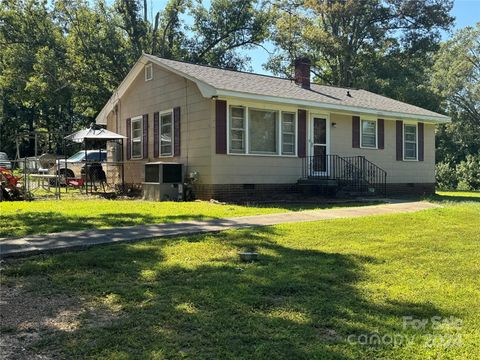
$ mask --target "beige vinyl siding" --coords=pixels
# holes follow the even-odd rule
[[[148,158],[144,159],[127,161],[125,168],[125,179],[127,183],[142,183],[144,178],[144,163],[150,161],[173,161],[183,163],[189,172],[195,170],[199,172],[201,181],[207,183],[211,182],[210,170],[211,162],[210,149],[211,143],[210,138],[213,115],[212,110],[212,100],[203,98],[200,93],[196,84],[175,74],[164,70],[154,64],[153,69],[153,80],[145,81],[144,72],[141,71],[128,90],[120,99],[119,108],[118,125],[114,118],[113,111],[107,118],[107,128],[126,136],[126,119],[140,115],[147,114],[149,123],[148,134]],[[165,157],[153,158],[154,138],[153,113],[172,109],[178,105],[181,109],[181,157]],[[125,142],[125,154],[126,152],[126,140]]]
[[[303,159],[289,156],[239,155],[226,155],[216,154],[215,117],[215,100],[203,98],[195,83],[153,65],[153,80],[146,82],[142,70],[118,103],[118,116],[111,112],[107,117],[107,128],[126,136],[126,119],[145,114],[149,117],[149,145],[148,159],[128,161],[125,167],[125,179],[127,183],[142,183],[144,178],[144,163],[148,161],[175,161],[185,164],[188,172],[195,170],[199,172],[199,184],[294,184],[301,177]],[[319,109],[309,109],[307,117],[307,129],[311,129],[309,124],[311,112],[330,114],[330,123],[336,123],[336,127],[330,127],[330,154],[345,156],[363,155],[369,160],[387,171],[387,182],[392,183],[433,183],[435,179],[434,172],[435,150],[434,138],[435,124],[425,124],[425,136],[424,140],[425,152],[424,161],[396,161],[395,119],[385,119],[385,149],[381,150],[372,149],[352,148],[352,114],[341,114]],[[153,130],[153,113],[171,109],[177,106],[181,106],[181,157],[153,158],[154,135]],[[289,111],[297,113],[298,107],[291,105],[280,105],[261,102],[227,99],[227,105],[248,105],[256,108]],[[307,142],[307,148],[311,145]]]
[[[326,110],[317,109],[308,111],[307,120],[307,131],[310,131],[309,121],[311,113],[325,113],[330,115],[330,154],[336,154],[342,156],[351,156],[362,155],[383,169],[387,171],[387,183],[435,183],[435,124],[425,124],[425,136],[424,140],[425,154],[425,161],[396,161],[396,146],[395,119],[385,119],[385,149],[372,149],[352,148],[352,115],[332,113]],[[298,158],[275,156],[243,155],[232,154],[228,155],[215,154],[215,131],[213,123],[211,136],[212,152],[212,184],[276,184],[296,183],[302,174],[302,159]],[[252,104],[264,108],[278,108],[275,104]],[[280,109],[287,111],[292,110],[296,112],[298,108],[280,107]],[[335,128],[331,127],[331,123],[336,123]],[[311,145],[307,139],[307,148]],[[239,103],[231,101],[227,103]]]
[[[289,184],[296,183],[301,176],[302,166],[302,160],[297,157],[293,157],[273,155],[216,154],[215,143],[215,116],[214,116],[211,134],[212,178],[212,184]],[[277,104],[271,104],[259,102],[247,102],[240,100],[227,99],[227,114],[229,105],[247,105],[254,108],[280,110],[293,112],[297,113],[297,108],[290,106],[280,106]],[[227,142],[227,149],[229,145]]]
[[[336,127],[331,129],[331,154],[336,154],[340,156],[350,156],[361,155],[366,157],[370,161],[387,171],[387,182],[392,183],[435,183],[435,125],[431,124],[425,124],[424,145],[425,152],[424,161],[396,161],[396,128],[395,120],[385,120],[385,149],[372,149],[352,148],[352,116],[331,113],[331,121],[336,123]]]
[[[270,184],[281,183],[296,183],[301,175],[301,160],[297,158],[283,158],[270,156],[236,155],[219,155],[215,154],[212,164],[212,179],[214,184],[252,184],[265,183]]]

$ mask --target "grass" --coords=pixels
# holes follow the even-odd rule
[[[443,202],[444,207],[412,213],[283,225],[137,243],[97,247],[89,250],[13,261],[6,266],[2,280],[5,285],[21,284],[24,292],[51,299],[58,296],[76,299],[92,307],[119,314],[108,323],[97,324],[87,317],[80,317],[74,329],[45,333],[32,349],[37,352],[54,351],[59,357],[76,358],[119,359],[208,358],[235,359],[480,359],[480,232],[477,225],[480,214],[480,202],[454,202],[439,194],[435,201]],[[254,249],[260,253],[260,261],[248,264],[239,262],[237,252]],[[424,328],[404,327],[404,317],[428,321]],[[432,320],[458,319],[461,323],[446,322],[432,327]],[[381,344],[362,344],[366,340],[375,339],[376,334],[382,339]],[[391,346],[391,338],[402,344]],[[8,327],[9,334],[17,330]]]
[[[193,220],[205,220],[226,217],[233,217],[295,211],[313,208],[323,208],[345,206],[349,204],[307,204],[299,205],[291,204],[256,206],[244,206],[228,204],[219,204],[207,202],[154,202],[138,200],[119,200],[68,198],[60,200],[44,200],[28,202],[0,202],[0,237],[17,236],[51,233],[72,230],[81,230],[95,228],[107,228],[145,224],[175,222]],[[365,202],[356,205],[369,204]]]
[[[437,196],[442,197],[446,199],[450,198],[458,201],[459,199],[463,200],[464,199],[473,200],[480,199],[480,191],[468,191],[470,192],[464,191],[437,191],[436,194]]]

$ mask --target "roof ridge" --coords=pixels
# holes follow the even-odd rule
[[[313,83],[314,82],[310,83],[313,85],[329,87],[334,88],[340,89],[353,90],[359,90],[368,91],[360,88],[359,88],[343,86],[340,86],[327,84]]]
[[[191,65],[198,66],[220,70],[243,74],[260,76],[277,79],[282,80],[287,80],[293,83],[294,79],[292,78],[282,77],[273,75],[265,74],[242,70],[238,70],[218,67],[216,66],[203,64],[199,64],[187,61],[170,59],[156,56],[154,55],[145,53],[145,55],[151,56],[161,60],[165,60],[180,63]],[[323,86],[335,88],[340,89],[357,90],[361,90],[368,91],[363,89],[354,87],[341,86],[328,84],[324,84],[312,82],[311,85]]]
[[[177,60],[160,57],[150,54],[144,53],[144,55],[151,56],[161,60],[165,60],[191,65],[205,67],[220,70],[238,73],[242,73],[244,74],[261,76],[266,77],[273,78],[281,80],[285,80],[294,81],[293,79],[276,76],[273,75],[263,74],[241,70],[230,69],[218,67],[212,65],[200,64],[195,63],[181,60]]]

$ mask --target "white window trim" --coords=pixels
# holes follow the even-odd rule
[[[298,129],[298,110],[296,111],[287,111],[281,110],[280,113],[280,155],[283,156],[288,156],[295,157],[297,156],[298,142],[298,137],[297,133]],[[293,154],[283,154],[283,114],[286,113],[294,114],[294,146],[294,150]]]
[[[275,157],[282,157],[293,158],[298,157],[298,109],[286,110],[273,107],[263,107],[256,105],[248,106],[250,105],[244,105],[237,103],[231,103],[227,101],[227,155],[240,156],[252,156]],[[277,153],[267,153],[263,154],[259,153],[249,153],[249,109],[264,111],[273,111],[277,112],[277,126],[279,131],[277,135],[278,149]],[[230,112],[231,107],[240,107],[244,108],[245,124],[245,152],[241,153],[233,152],[230,151],[231,111]],[[283,112],[296,114],[294,123],[295,127],[295,146],[293,155],[283,155],[282,152],[282,114]]]
[[[402,124],[402,157],[403,161],[417,162],[418,160],[418,122],[408,121],[403,121]],[[416,129],[416,158],[414,159],[406,158],[405,155],[406,150],[405,143],[405,125],[414,125]]]
[[[131,141],[130,148],[130,155],[131,159],[143,159],[143,116],[138,116],[131,118],[130,131],[130,143]],[[139,121],[141,126],[141,134],[140,138],[141,148],[140,146],[141,151],[139,156],[134,156],[133,153],[133,145],[134,141],[133,132],[133,123]]]
[[[144,70],[145,82],[153,80],[153,66],[150,62],[150,64],[145,65]],[[150,78],[147,77],[148,71],[149,69],[150,71]]]
[[[159,138],[158,141],[159,153],[159,157],[166,158],[170,158],[174,157],[175,135],[174,117],[173,108],[172,109],[166,110],[159,112],[159,129],[158,134]],[[161,147],[162,123],[162,115],[166,115],[167,114],[171,114],[172,137],[171,142],[171,154],[169,155],[163,155],[161,151]]]
[[[360,148],[363,149],[378,150],[378,119],[365,117],[361,117],[360,120]],[[363,129],[362,122],[365,121],[370,121],[375,122],[375,146],[371,147],[372,146],[364,146],[362,145],[363,141]]]
[[[247,107],[239,105],[230,105],[232,106],[227,106],[227,153],[234,155],[243,155],[247,154],[248,149],[247,134],[248,130],[247,121]],[[244,152],[232,152],[231,150],[230,137],[231,123],[232,119],[231,110],[232,107],[241,108],[244,110],[244,126],[243,130],[244,134]],[[235,128],[238,129],[240,128]]]

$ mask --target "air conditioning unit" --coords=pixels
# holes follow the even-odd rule
[[[170,162],[151,162],[145,164],[145,181],[143,184],[144,199],[154,201],[178,201],[183,199],[183,165],[178,163]]]

